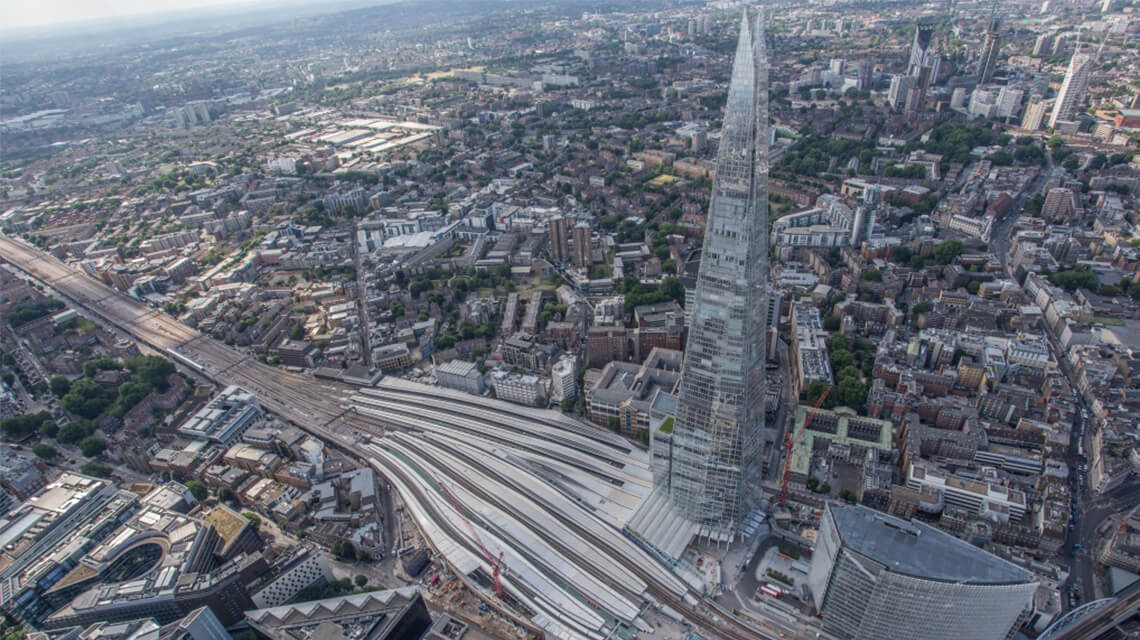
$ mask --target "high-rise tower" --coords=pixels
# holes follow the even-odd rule
[[[996,17],[992,17],[987,27],[985,34],[985,39],[981,58],[979,62],[979,83],[987,83],[992,79],[1001,45],[1001,38],[999,28],[999,22]]]
[[[1080,51],[1079,45],[1073,55],[1061,88],[1056,98],[1055,105],[1049,119],[1049,127],[1056,127],[1057,121],[1069,121],[1077,114],[1079,107],[1087,92],[1094,60],[1094,55]]]
[[[768,119],[768,70],[762,17],[750,28],[747,11],[742,20],[729,88],[700,266],[695,289],[690,331],[683,364],[672,449],[668,491],[671,502],[679,514],[699,527],[698,535],[715,540],[731,540],[759,490],[761,466],[766,309],[765,300],[768,277],[767,232]]]
[[[920,21],[916,23],[915,35],[912,44],[907,71],[907,75],[913,76],[917,76],[922,66],[930,66],[929,54],[935,28],[934,24],[928,22]]]
[[[550,244],[550,253],[553,260],[556,264],[561,264],[567,262],[570,258],[570,254],[568,236],[568,227],[566,218],[560,215],[549,217],[548,224],[548,229]]]

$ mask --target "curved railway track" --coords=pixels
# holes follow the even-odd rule
[[[375,467],[375,462],[364,457],[357,443],[327,428],[347,415],[338,394],[346,397],[354,391],[352,387],[290,373],[260,363],[246,355],[184,325],[160,311],[146,306],[16,239],[0,234],[0,256],[13,267],[53,289],[58,295],[150,348],[163,353],[173,352],[197,363],[196,373],[219,384],[235,384],[255,393],[265,409],[282,417],[348,455]],[[763,631],[735,617],[713,614],[696,593],[689,592],[699,602],[694,606],[665,586],[649,571],[633,562],[622,562],[623,567],[647,583],[650,596],[679,613],[705,636],[739,640],[778,640],[776,635]],[[553,508],[550,513],[570,529],[621,562],[622,552],[601,537],[582,528]],[[372,422],[353,415],[350,422],[379,436],[383,431]],[[469,480],[459,479],[472,494],[478,491]],[[514,487],[514,480],[498,473],[500,480]],[[609,577],[591,571],[598,580],[608,581]]]

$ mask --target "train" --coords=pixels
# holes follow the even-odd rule
[[[203,366],[195,361],[179,353],[173,349],[167,349],[166,351],[167,355],[177,362],[191,368],[201,374],[205,374],[205,370]]]

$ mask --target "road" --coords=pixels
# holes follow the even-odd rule
[[[349,416],[344,404],[354,389],[347,385],[313,378],[271,367],[188,327],[162,312],[121,293],[19,240],[0,234],[0,254],[9,264],[53,290],[58,296],[154,350],[170,355],[179,365],[223,385],[237,385],[255,394],[265,409],[353,457],[361,460],[358,430],[379,434],[384,428],[358,416]],[[695,604],[670,597],[671,589],[653,579],[642,567],[614,555],[616,560],[645,579],[649,594],[670,606],[681,614],[706,638],[720,637],[732,640],[776,639],[778,635],[765,633],[735,617],[716,613],[717,605],[690,592],[689,596]],[[589,526],[577,532],[587,541],[597,536]]]
[[[1089,410],[1078,396],[1079,409],[1074,417],[1070,434],[1070,443],[1066,458],[1070,471],[1069,479],[1071,496],[1070,527],[1060,554],[1070,569],[1069,575],[1061,585],[1063,609],[1071,608],[1068,593],[1075,592],[1078,597],[1078,604],[1096,598],[1095,549],[1101,538],[1097,531],[1105,520],[1115,514],[1140,504],[1140,481],[1127,481],[1093,502],[1087,479],[1087,458],[1082,455],[1082,448],[1087,450],[1088,440]],[[1026,201],[1040,193],[1047,182],[1061,178],[1066,172],[1054,165],[1051,154],[1046,153],[1048,164],[1017,198],[1007,214],[995,221],[991,236],[990,249],[999,258],[1006,276],[1012,278],[1009,260],[1012,232]],[[1064,349],[1047,330],[1046,335],[1061,371],[1069,381],[1071,388],[1076,389],[1073,373],[1064,356]]]
[[[364,280],[363,258],[359,249],[360,244],[357,240],[359,227],[358,223],[354,223],[352,241],[354,262],[356,277],[355,283],[356,287],[356,302],[358,313],[360,335],[361,339],[362,357],[365,367],[372,368],[371,343],[371,328],[367,308],[367,287]]]

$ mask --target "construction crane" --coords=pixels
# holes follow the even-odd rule
[[[785,444],[784,470],[783,470],[779,505],[782,507],[785,505],[791,468],[791,459],[794,443],[800,438],[811,423],[814,417],[828,396],[833,387],[829,385],[820,396],[811,410],[806,417],[803,425],[795,435],[787,434]]]
[[[448,497],[454,507],[461,517],[483,553],[487,561],[492,568],[494,586],[499,599],[503,601],[503,591],[500,576],[501,569],[505,568],[502,550],[496,561],[481,539],[476,530],[466,515],[464,510],[459,502],[447,487],[440,481],[440,486]]]

